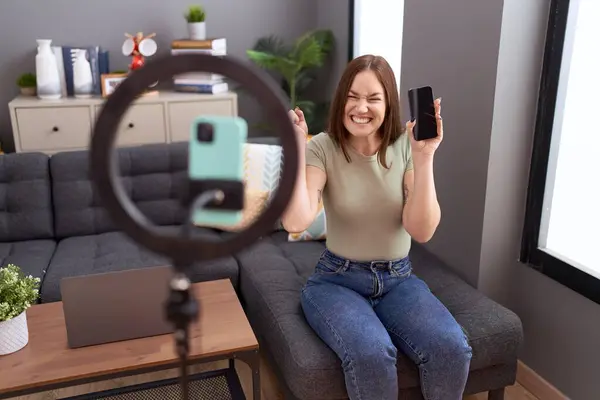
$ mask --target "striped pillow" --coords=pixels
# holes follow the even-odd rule
[[[270,201],[279,183],[282,165],[282,147],[278,145],[261,144],[253,143],[246,143],[244,149],[244,180],[247,188],[255,190],[265,191],[269,191],[269,199]]]

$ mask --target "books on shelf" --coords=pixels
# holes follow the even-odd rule
[[[173,78],[175,83],[179,81],[188,83],[196,81],[199,82],[204,83],[207,81],[221,81],[225,79],[223,75],[207,72],[190,72],[188,73],[180,74]]]
[[[208,72],[197,71],[188,73],[176,75],[173,79],[174,87],[174,91],[195,93],[216,94],[223,93],[229,91],[229,85],[223,75]],[[178,39],[171,42],[171,55],[192,54],[205,54],[218,57],[227,55],[227,43],[225,38],[211,38],[204,40]]]
[[[226,51],[217,50],[205,49],[172,49],[171,52],[172,55],[187,54],[205,54],[213,56],[224,56],[226,55]]]
[[[199,49],[221,51],[226,52],[227,43],[225,38],[211,38],[203,40],[181,39],[173,40],[171,45],[172,49]]]
[[[94,87],[93,94],[101,95],[101,75],[109,73],[109,54],[107,50],[103,50],[100,46],[66,46],[52,46],[53,51],[58,65],[63,97],[74,96],[73,73],[73,65],[79,50],[86,50],[86,55],[91,67],[93,86]]]
[[[174,90],[180,92],[202,93],[205,94],[218,94],[227,92],[230,89],[227,82],[219,81],[221,82],[207,83],[188,83],[178,82],[174,83]]]

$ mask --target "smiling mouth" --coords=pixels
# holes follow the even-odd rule
[[[372,118],[366,117],[351,116],[352,123],[353,122],[357,124],[362,125],[370,123],[372,120]]]

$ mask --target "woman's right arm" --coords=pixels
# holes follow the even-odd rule
[[[326,181],[326,173],[318,167],[310,166],[302,167],[306,163],[301,163],[292,197],[282,217],[282,224],[285,230],[291,233],[298,233],[308,229],[314,220],[318,212],[320,202],[322,198],[322,194]]]
[[[297,125],[302,125],[303,115],[300,113],[302,120],[298,121],[292,113],[292,119],[295,125],[296,136],[298,145],[298,164],[299,166],[293,193],[288,206],[282,216],[281,222],[285,230],[291,233],[298,233],[307,229],[313,222],[319,210],[319,204],[321,200],[327,177],[325,172],[320,168],[310,165],[306,165],[306,135],[307,129],[305,124],[301,127]]]

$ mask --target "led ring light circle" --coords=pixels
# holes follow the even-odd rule
[[[230,57],[218,57],[200,54],[191,54],[157,58],[129,75],[106,100],[95,126],[91,142],[90,159],[91,174],[102,202],[109,214],[124,233],[146,248],[184,263],[218,258],[236,253],[252,244],[261,237],[271,232],[276,222],[285,210],[292,195],[296,179],[298,158],[298,147],[293,126],[289,118],[282,91],[264,72],[250,64],[245,64]],[[137,207],[127,195],[120,178],[118,158],[115,143],[120,122],[130,105],[151,85],[159,80],[171,79],[175,75],[197,71],[215,73],[235,80],[252,93],[266,111],[280,136],[284,160],[280,183],[268,207],[251,225],[241,232],[215,241],[185,237],[177,234],[167,235],[162,228],[156,227]]]

